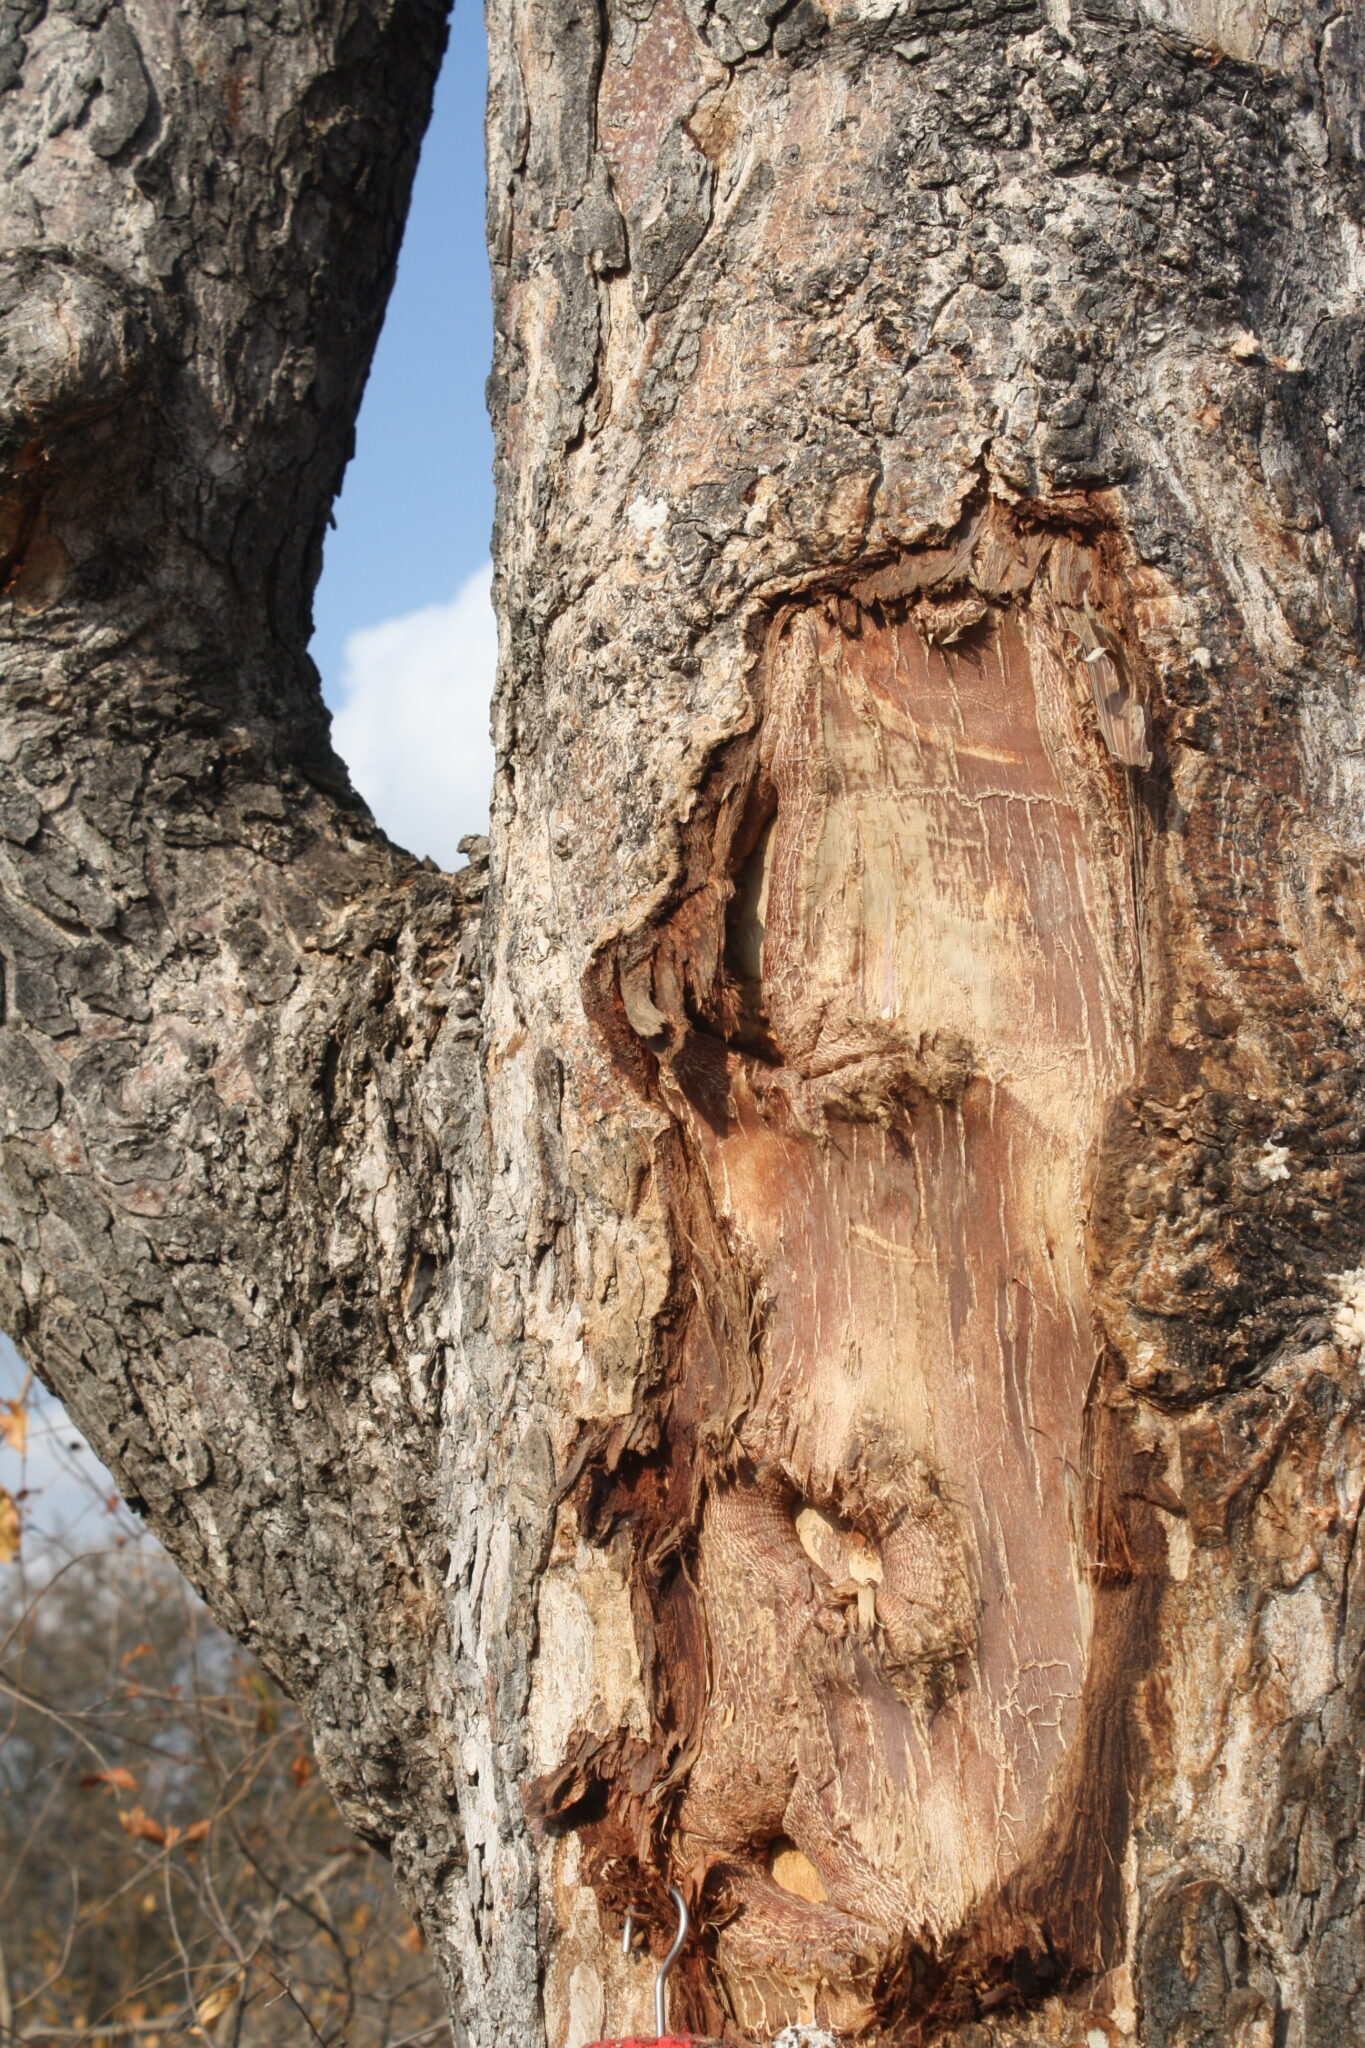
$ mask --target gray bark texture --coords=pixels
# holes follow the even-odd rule
[[[502,653],[491,852],[441,876],[386,842],[346,784],[304,649],[322,534],[379,320],[445,28],[435,0],[0,0],[0,1105],[3,1319],[215,1611],[300,1701],[347,1817],[389,1852],[447,1974],[457,2033],[485,2048],[570,2048],[643,2029],[678,1885],[696,1923],[670,1987],[675,2029],[790,2048],[854,2039],[978,2048],[1330,2048],[1365,2036],[1365,1580],[1365,704],[1361,676],[1365,15],[1316,0],[492,0],[489,140]]]

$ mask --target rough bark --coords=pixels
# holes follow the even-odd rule
[[[490,1451],[441,1428],[461,1394],[444,1352],[460,1194],[450,1168],[466,1141],[474,1099],[478,877],[431,875],[377,836],[333,752],[306,643],[311,589],[389,279],[446,27],[437,1],[182,6],[5,0],[0,12],[0,580],[4,580],[0,942],[4,963],[3,1314],[7,1326],[221,1618],[304,1704],[349,1816],[425,1898],[477,1915],[480,1845],[515,1863],[516,1835],[470,1815],[448,1701],[466,1697],[485,1721],[491,1704],[456,1670],[444,1580],[457,1464]]]
[[[796,2024],[903,2042],[1325,2046],[1365,2031],[1357,1529],[1365,1482],[1365,957],[1360,701],[1362,33],[1356,10],[1247,0],[790,0],[509,0],[493,8],[490,142],[503,659],[491,869],[433,876],[376,836],[332,759],[303,646],[309,580],[379,307],[441,30],[435,7],[334,5],[324,17],[29,4],[5,13],[6,421],[4,1228],[9,1324],[210,1600],[304,1703],[333,1783],[411,1888],[475,2039],[572,2047],[643,2022],[649,1972],[619,1945],[628,1908],[661,1949],[675,1882],[695,1911],[673,2017],[753,2042]]]

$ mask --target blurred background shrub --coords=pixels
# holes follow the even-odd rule
[[[320,1781],[296,1709],[213,1623],[169,1560],[139,1527],[60,1408],[30,1380],[8,1346],[0,1358],[0,2044],[207,2042],[214,2048],[385,2048],[450,2043],[440,1986],[383,1859],[348,1834]]]

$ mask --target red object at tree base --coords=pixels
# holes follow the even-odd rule
[[[641,2036],[621,2037],[585,2045],[585,2048],[733,2048],[733,2044],[687,2035],[667,2035],[659,2036]]]
[[[655,1984],[655,2011],[657,2032],[652,2035],[617,2037],[585,2045],[585,2048],[730,2048],[730,2044],[685,2034],[672,2034],[666,2030],[666,1984],[668,1975],[682,1948],[690,1928],[688,1909],[681,1893],[675,1886],[669,1886],[669,1895],[678,1911],[678,1924],[675,1938],[659,1969]],[[625,1954],[630,1955],[634,1931],[634,1915],[628,1912],[625,1918],[622,1947]]]

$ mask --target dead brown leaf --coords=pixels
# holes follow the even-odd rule
[[[0,1435],[9,1447],[21,1456],[26,1450],[27,1427],[27,1409],[21,1400],[8,1400],[0,1404]]]
[[[239,1976],[235,1976],[216,1987],[197,2003],[196,2014],[199,2024],[206,2028],[210,2026],[225,2013],[235,2000],[241,1981]]]
[[[167,1841],[164,1828],[139,1804],[130,1809],[119,1811],[120,1826],[130,1838],[146,1840],[163,1847]]]
[[[137,1783],[132,1773],[124,1767],[116,1766],[107,1770],[81,1777],[80,1783],[81,1789],[90,1789],[101,1786],[136,1793]]]
[[[5,1489],[0,1487],[0,1564],[12,1562],[19,1556],[21,1535],[19,1512],[13,1496]]]

